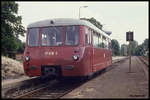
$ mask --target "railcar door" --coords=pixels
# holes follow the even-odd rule
[[[64,41],[64,46],[63,50],[64,64],[63,62],[64,66],[70,65],[77,66],[79,66],[74,68],[76,69],[73,69],[77,71],[74,71],[63,70],[64,73],[63,74],[64,76],[75,75],[77,76],[76,72],[77,74],[78,72],[79,77],[81,73],[78,71],[80,71],[82,67],[80,65],[76,65],[79,63],[76,63],[76,60],[75,62],[73,57],[74,55],[78,55],[79,59],[81,57],[79,57],[80,55],[80,38],[79,40],[80,36],[80,26],[78,25],[68,25],[70,26],[65,26],[65,30]],[[68,68],[63,68],[66,69]]]
[[[40,32],[40,28],[29,28],[27,34],[27,39],[26,48],[24,53],[24,57],[28,57],[27,61],[25,58],[24,65],[25,67],[24,68],[26,72],[29,76],[39,76],[40,74],[40,57],[39,53],[40,55],[39,42]]]
[[[85,51],[86,55],[85,53],[85,58],[87,58],[87,62],[88,66],[87,64],[88,68],[88,74],[91,74],[93,71],[93,64],[92,66],[93,62],[93,53],[92,40],[92,30],[86,27],[85,28]]]
[[[63,44],[63,30],[64,30],[63,26],[51,26],[47,27],[43,27],[41,31],[41,65],[42,73],[43,75],[52,74],[56,74],[59,70],[60,72],[60,64],[63,58],[63,46],[62,48]]]

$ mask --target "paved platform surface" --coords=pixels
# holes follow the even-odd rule
[[[113,56],[112,59],[112,63],[114,63],[126,58],[128,58],[128,56]]]
[[[102,74],[101,74],[85,83],[79,87],[75,89],[71,92],[61,98],[149,98],[148,93],[148,80],[146,77],[146,75],[143,69],[143,66],[146,66],[136,57],[132,57],[131,60],[132,60],[131,73],[129,73],[129,69],[128,64],[129,66],[129,60],[127,59],[113,64],[108,68],[105,70],[107,71]]]
[[[116,60],[126,58],[129,56],[114,56],[113,55],[112,60]]]

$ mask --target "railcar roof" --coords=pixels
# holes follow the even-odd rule
[[[85,20],[82,20],[70,18],[57,18],[55,19],[51,19],[38,21],[30,24],[26,27],[28,28],[39,27],[54,26],[61,26],[65,25],[63,26],[68,25],[84,25],[89,27],[93,29],[97,32],[100,33],[105,36],[109,38],[111,37],[109,36],[103,31],[98,28],[91,23]],[[51,21],[55,22],[52,24]]]

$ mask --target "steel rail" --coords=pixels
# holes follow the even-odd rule
[[[46,83],[45,85],[40,88],[36,89],[22,95],[16,96],[15,99],[28,98],[42,98],[42,95],[41,97],[39,96],[33,96],[39,93],[43,90],[51,87],[54,88],[52,86],[58,82],[59,81],[55,82],[52,82],[53,81],[55,80],[53,80],[51,81],[51,85],[50,83]],[[73,90],[76,86],[68,90],[63,92],[64,93],[47,93],[47,95],[45,95],[45,98],[51,97],[53,95],[58,95],[54,97],[56,98],[54,99],[57,99],[65,95]],[[113,63],[115,63],[123,60],[127,58],[123,58],[121,59],[113,60],[112,64]],[[84,83],[82,82],[81,82],[80,85]]]
[[[149,63],[147,59],[142,56],[137,57],[147,66],[149,66]]]
[[[40,92],[40,91],[49,87],[51,86],[49,85],[53,86],[52,85],[57,83],[57,81],[55,80],[53,80],[49,83],[44,84],[42,87],[41,87],[37,89],[35,89],[22,95],[16,96],[15,99],[17,99],[29,97],[35,94],[36,93]]]

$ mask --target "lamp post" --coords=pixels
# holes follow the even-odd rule
[[[80,6],[79,11],[79,20],[80,18],[80,10],[81,8],[85,8],[89,6]]]

